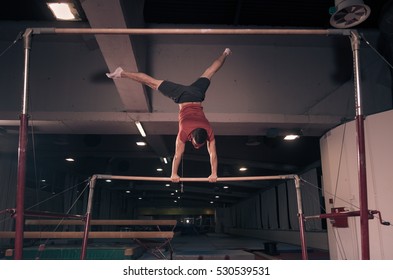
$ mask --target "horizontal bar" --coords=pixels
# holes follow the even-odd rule
[[[122,35],[147,35],[151,34],[174,35],[326,35],[324,36],[333,35],[343,35],[348,36],[352,33],[350,29],[188,29],[190,28],[182,29],[176,29],[172,28],[168,29],[146,28],[91,28],[32,28],[33,34],[89,34]]]
[[[81,215],[67,214],[58,213],[54,213],[43,211],[35,211],[25,210],[25,216],[34,217],[38,217],[55,218],[59,218],[76,219],[83,220],[85,217]]]
[[[91,220],[90,225],[119,225],[123,226],[134,225],[160,226],[170,225],[173,226],[177,224],[177,220]],[[85,221],[73,220],[33,220],[29,219],[25,221],[25,225],[85,225]]]
[[[244,181],[250,181],[273,180],[282,180],[295,179],[299,175],[289,174],[287,175],[263,176],[256,176],[234,177],[218,177],[216,182]],[[93,175],[92,179],[118,180],[141,181],[165,181],[163,182],[171,181],[171,178],[167,177],[154,177],[132,176],[108,175],[104,174],[97,174]],[[179,180],[185,182],[207,182],[210,180],[207,178],[198,178],[184,177]]]
[[[89,238],[117,238],[121,239],[128,238],[148,239],[155,238],[173,238],[175,232],[171,231],[141,231],[131,232],[127,231],[121,232],[108,231],[106,232],[89,232]],[[24,239],[47,239],[45,238],[54,239],[79,239],[83,238],[84,232],[32,232],[24,231]],[[15,238],[15,232],[11,231],[0,231],[0,238]]]

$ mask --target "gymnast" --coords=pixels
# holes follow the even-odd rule
[[[203,111],[202,103],[205,98],[205,94],[209,86],[212,77],[221,67],[224,63],[226,59],[231,53],[230,49],[226,48],[222,54],[211,64],[195,82],[188,86],[178,84],[165,80],[158,80],[144,73],[138,72],[126,72],[119,66],[114,72],[105,74],[110,78],[114,79],[119,78],[128,78],[148,86],[154,90],[158,90],[164,95],[172,99],[175,103],[179,104],[179,129],[176,140],[175,149],[175,154],[173,158],[171,180],[173,182],[179,182],[180,178],[178,174],[178,168],[185,149],[185,144],[188,140],[193,144],[194,148],[199,149],[206,143],[210,159],[211,170],[211,174],[208,178],[209,182],[217,182],[217,167],[218,163],[216,149],[214,133],[212,128]]]

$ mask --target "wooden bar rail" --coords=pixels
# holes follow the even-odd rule
[[[122,226],[133,225],[160,226],[176,226],[177,222],[176,220],[104,220],[91,220],[90,225],[118,225]],[[79,220],[58,220],[60,219],[54,220],[45,220],[41,219],[37,220],[29,219],[25,221],[25,225],[80,225],[84,225],[86,222]]]
[[[161,239],[159,238],[168,239],[172,239],[174,235],[174,231],[89,231],[89,238],[100,238],[104,239],[109,238],[128,239]],[[25,231],[24,236],[25,239],[63,239],[79,239],[83,238],[83,231],[73,232],[75,231],[59,232],[30,231]],[[15,231],[0,231],[0,238],[15,238]]]
[[[150,239],[159,238],[172,239],[174,236],[174,229],[177,224],[177,220],[91,220],[90,225],[95,226],[101,225],[104,226],[150,226],[149,230],[134,231],[127,228],[127,231],[89,231],[89,238],[118,238],[122,239],[126,238],[135,239]],[[79,238],[83,238],[83,231],[24,231],[24,238],[38,239],[43,238],[52,238],[56,239],[65,238],[75,239]],[[84,226],[86,222],[79,220],[63,220],[45,219],[35,220],[29,219],[25,221],[25,225],[30,226],[67,226],[74,225],[79,226]],[[0,238],[15,238],[15,232],[11,231],[0,231]],[[161,230],[161,227],[166,227],[170,227],[170,230]]]

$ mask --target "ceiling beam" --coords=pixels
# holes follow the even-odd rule
[[[131,41],[130,36],[126,35],[118,35],[114,36],[104,35],[97,35],[95,36],[104,58],[108,66],[108,71],[112,72],[119,66],[130,71],[139,71],[137,58],[141,56],[135,52],[140,49],[145,49],[139,45],[136,49]],[[94,1],[81,1],[82,6],[89,22],[91,28],[98,28],[102,27],[109,28],[127,28],[126,20],[124,18],[120,0],[96,0]],[[144,87],[140,84],[132,82],[126,79],[115,79],[114,82],[124,105],[125,111],[142,112],[146,112],[150,111],[150,105]],[[134,5],[139,9],[132,9],[128,11],[138,19],[143,12],[143,5]],[[138,3],[141,1],[131,1],[130,2]]]
[[[178,113],[162,113],[158,112],[150,113],[103,112],[34,112],[34,119],[35,133],[41,134],[139,134],[133,120],[139,120],[143,125],[145,130],[148,135],[176,135],[178,130]],[[265,135],[269,128],[289,129],[294,128],[306,128],[302,131],[304,136],[320,136],[328,130],[338,125],[342,122],[342,116],[318,115],[302,115],[251,113],[207,113],[206,115],[213,127],[216,135]],[[2,111],[0,114],[0,125],[6,129],[11,126],[15,128],[19,126],[18,114],[14,112],[6,112]]]

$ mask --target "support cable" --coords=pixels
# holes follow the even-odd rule
[[[372,46],[370,42],[366,39],[363,33],[360,33],[361,37],[360,37],[375,53],[390,67],[393,71],[393,65],[379,52],[376,48]]]
[[[64,213],[69,214],[81,197],[85,192],[88,189],[89,183],[88,181],[86,185],[84,188],[80,193],[76,199],[74,201],[69,208],[69,209]],[[42,244],[40,244],[37,250],[36,256],[35,259],[40,259],[41,256],[44,250],[50,239],[51,238],[47,238]],[[57,232],[62,223],[65,219],[63,216],[53,230],[52,232]],[[85,180],[84,182],[86,182]]]
[[[0,53],[0,57],[1,57],[12,47],[20,40],[24,37],[23,36],[24,31],[23,31],[19,32],[19,33],[14,41],[5,49]]]

